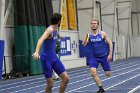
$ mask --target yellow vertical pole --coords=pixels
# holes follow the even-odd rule
[[[62,0],[61,3],[61,11],[62,17],[61,21],[60,30],[67,30],[67,13],[66,9],[67,11],[66,6],[66,0]]]
[[[77,19],[76,15],[76,11],[75,0],[66,0],[67,2],[67,10],[68,24],[68,29],[71,30],[77,30],[77,22],[76,17]]]

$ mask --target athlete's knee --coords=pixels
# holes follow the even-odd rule
[[[61,77],[62,81],[63,84],[67,84],[69,81],[69,77],[67,73],[65,72],[63,72],[63,73],[59,75]]]
[[[97,75],[97,72],[95,71],[91,71],[91,75],[94,77],[98,76]]]
[[[112,72],[109,71],[105,72],[105,75],[108,77],[112,76],[111,75],[111,73]]]
[[[96,77],[97,75],[97,73],[96,68],[90,68],[90,72],[93,77]]]
[[[64,84],[68,84],[69,80],[69,78],[70,77],[66,76],[62,79],[62,81]]]

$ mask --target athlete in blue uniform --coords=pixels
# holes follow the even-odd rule
[[[67,72],[66,73],[65,68],[62,63],[59,59],[56,54],[56,43],[58,32],[58,27],[60,23],[61,19],[61,14],[55,13],[51,15],[51,24],[45,31],[43,35],[42,35],[38,41],[35,52],[34,52],[33,56],[35,60],[38,60],[40,58],[42,64],[42,68],[47,81],[46,93],[52,93],[53,81],[52,74],[52,70],[53,70],[59,75],[62,80],[61,84],[60,85],[59,93],[64,93],[65,90],[67,86],[69,79]],[[41,51],[41,56],[39,56],[39,52],[42,45],[43,43],[42,53]]]
[[[97,93],[101,93],[105,92],[102,86],[102,84],[100,78],[98,77],[96,69],[98,68],[99,62],[102,66],[104,71],[105,71],[105,75],[109,77],[110,77],[111,73],[111,70],[110,65],[108,61],[110,61],[112,58],[112,42],[109,38],[105,32],[101,31],[98,29],[99,23],[100,22],[96,19],[93,19],[91,23],[91,26],[92,32],[88,33],[85,39],[82,43],[85,47],[88,41],[91,45],[91,50],[92,52],[89,64],[91,74],[94,80],[99,88],[99,91],[98,89]],[[109,45],[110,51],[108,55],[107,54],[105,48],[105,39]]]

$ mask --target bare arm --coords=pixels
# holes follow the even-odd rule
[[[50,34],[51,36],[52,30],[53,29],[49,28],[45,30],[45,31],[38,41],[35,52],[34,52],[32,56],[33,56],[36,61],[39,57],[39,52],[42,45],[45,39],[47,39],[49,36]]]
[[[112,58],[112,51],[113,49],[112,42],[105,32],[102,32],[103,36],[103,37],[107,42],[109,45],[109,52],[110,50],[108,57],[109,62]]]

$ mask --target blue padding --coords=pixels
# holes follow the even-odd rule
[[[4,41],[0,40],[0,81],[2,78],[2,71],[3,63],[4,51]]]

